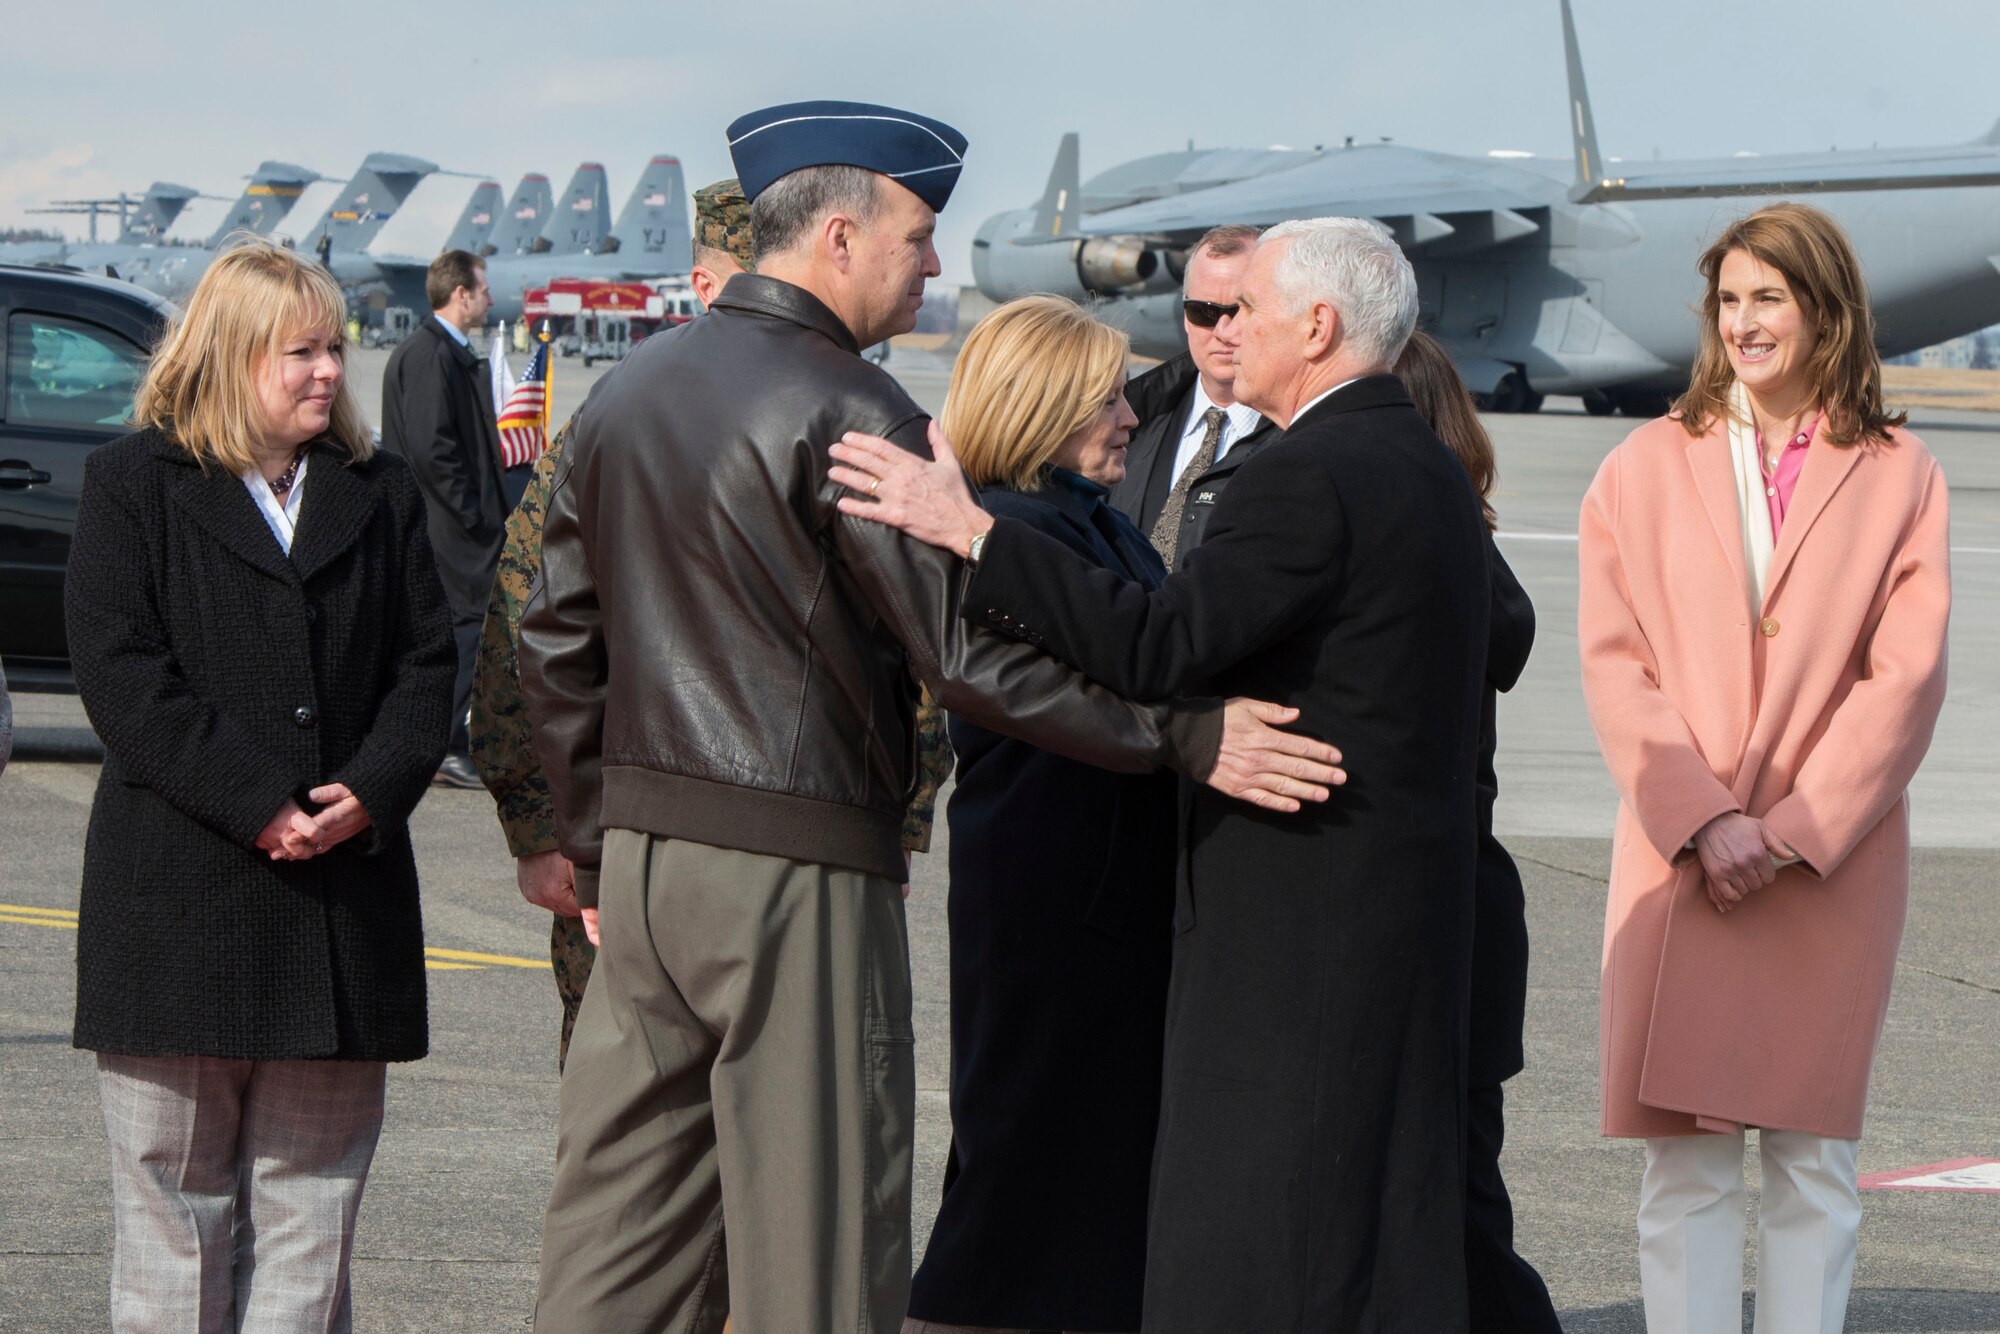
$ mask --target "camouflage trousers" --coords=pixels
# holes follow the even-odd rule
[[[558,1066],[560,1072],[565,1062],[572,1034],[597,951],[588,938],[581,918],[558,915],[554,915],[551,939],[551,959],[557,991],[563,1008],[560,1038]]]

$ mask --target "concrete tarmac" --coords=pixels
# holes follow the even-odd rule
[[[1500,453],[1503,548],[1537,603],[1541,634],[1527,677],[1502,704],[1499,828],[1523,869],[1535,953],[1527,1017],[1528,1070],[1509,1083],[1506,1171],[1515,1191],[1519,1248],[1543,1270],[1569,1331],[1641,1331],[1633,1225],[1641,1147],[1597,1136],[1597,972],[1613,798],[1580,704],[1574,641],[1576,508],[1598,462],[1630,423],[1585,417],[1570,400],[1534,417],[1487,417]],[[432,1056],[391,1070],[387,1125],[363,1206],[355,1267],[358,1330],[490,1331],[526,1328],[532,1308],[540,1216],[552,1169],[557,1007],[546,966],[547,916],[520,901],[491,804],[483,794],[433,790],[413,821],[424,885],[431,988]],[[1913,791],[1918,847],[1909,919],[1860,1158],[1864,1175],[1968,1158],[2000,1159],[2000,921],[1991,892],[2000,868],[2000,819],[1993,810],[2000,725],[1993,666],[2000,619],[2000,417],[1928,410],[1911,424],[1941,458],[1952,487],[1954,560],[1953,677],[1944,721]],[[101,752],[74,698],[18,696],[17,756],[0,781],[0,1135],[16,1147],[0,1158],[0,1332],[103,1329],[110,1239],[108,1174],[91,1057],[69,1048],[76,896],[83,834]],[[2000,1331],[2000,1192],[1870,1190],[1848,1331]],[[948,1137],[944,830],[934,853],[918,860],[910,912],[920,1088],[915,1226],[919,1256],[931,1220]],[[889,366],[932,411],[941,401],[947,365],[932,354],[897,350]],[[362,353],[353,370],[372,408],[383,354]],[[557,366],[559,412],[586,381],[574,362]]]

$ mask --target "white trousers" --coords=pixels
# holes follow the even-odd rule
[[[99,1054],[99,1086],[111,1152],[115,1231],[111,1291],[111,1327],[118,1334],[343,1334],[352,1328],[349,1270],[357,1211],[382,1123],[386,1067],[383,1063],[327,1060],[255,1061]]]
[[[1648,1139],[1638,1219],[1642,1287],[1648,1334],[1741,1334],[1746,1200],[1743,1135],[1699,1135]],[[1762,1179],[1758,1221],[1758,1274],[1754,1334],[1841,1334],[1853,1274],[1861,1213],[1856,1176],[1857,1141],[1830,1139],[1801,1132],[1758,1131]]]

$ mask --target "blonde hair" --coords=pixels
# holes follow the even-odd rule
[[[1674,405],[1688,434],[1699,438],[1713,420],[1729,416],[1729,394],[1736,377],[1719,325],[1721,267],[1729,252],[1741,250],[1781,273],[1819,337],[1806,366],[1814,398],[1824,415],[1824,437],[1831,445],[1849,446],[1865,438],[1888,439],[1888,428],[1905,424],[1908,414],[1888,412],[1884,406],[1874,322],[1859,262],[1838,222],[1822,211],[1806,204],[1782,202],[1762,208],[1730,224],[1700,258],[1696,267],[1707,283],[1702,303],[1699,349],[1688,388]]]
[[[215,257],[155,352],[135,400],[134,425],[161,429],[206,468],[211,461],[236,474],[256,466],[256,449],[265,428],[255,381],[260,360],[278,355],[282,342],[303,332],[330,332],[337,355],[345,355],[346,303],[338,285],[322,267],[267,240],[247,237]],[[335,393],[327,439],[358,463],[373,456],[373,439],[344,376]]]
[[[999,484],[1021,492],[1039,489],[1043,470],[1063,442],[1089,422],[1117,386],[1130,352],[1127,335],[1100,322],[1067,298],[1039,294],[1008,302],[985,316],[969,334],[953,369],[941,422],[967,476],[975,485]]]

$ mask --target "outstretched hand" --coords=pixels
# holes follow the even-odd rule
[[[1204,781],[1222,794],[1277,812],[1296,812],[1302,801],[1325,802],[1331,787],[1346,783],[1347,773],[1338,767],[1342,753],[1329,744],[1277,729],[1300,716],[1295,708],[1240,697],[1229,700],[1225,708],[1221,746],[1215,767]]]
[[[966,557],[971,539],[991,528],[993,520],[977,503],[941,426],[934,419],[927,430],[934,457],[929,461],[882,438],[855,432],[846,433],[830,450],[835,462],[828,478],[858,494],[839,498],[840,512],[895,527],[922,541]]]

